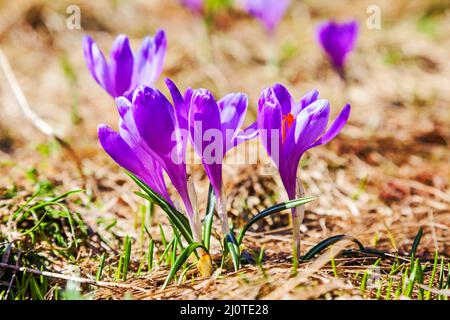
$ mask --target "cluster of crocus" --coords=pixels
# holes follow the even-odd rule
[[[318,25],[316,33],[317,41],[330,60],[333,66],[340,75],[344,78],[344,67],[347,56],[354,49],[358,35],[358,24],[355,20],[351,20],[340,23],[332,20],[323,22]],[[260,21],[271,34],[280,22],[291,4],[291,0],[240,0],[245,11]],[[181,4],[188,8],[193,12],[200,13],[204,11],[207,0],[180,0]]]
[[[348,55],[354,48],[358,34],[358,23],[353,20],[341,23],[333,21],[327,21],[320,24],[317,28],[317,40],[322,48],[329,58],[334,68],[343,76],[345,62]]]
[[[159,77],[162,71],[166,54],[167,42],[164,30],[158,30],[154,37],[148,37],[144,38],[141,47],[136,54],[132,53],[128,37],[124,35],[119,35],[114,41],[108,62],[102,52],[94,41],[90,36],[83,36],[82,44],[86,63],[91,74],[98,84],[109,94],[113,97],[117,97],[121,96],[126,92],[135,88],[139,85],[153,85]]]
[[[183,96],[171,80],[165,79],[172,97],[173,104],[156,88],[141,86],[115,99],[120,116],[119,133],[114,131],[105,125],[100,125],[98,131],[99,139],[103,148],[118,164],[138,177],[172,205],[163,176],[164,170],[182,199],[189,220],[195,241],[201,241],[201,227],[198,223],[198,214],[191,202],[187,179],[186,163],[185,163],[187,140],[191,141],[195,150],[201,158],[217,198],[218,210],[222,219],[223,233],[229,233],[226,213],[223,207],[222,172],[223,157],[228,150],[240,143],[256,136],[256,130],[250,130],[255,124],[240,133],[240,129],[244,120],[247,107],[247,97],[243,94],[229,94],[217,102],[209,91],[204,89],[194,90],[188,88]],[[212,152],[206,152],[208,148]]]
[[[278,205],[276,210],[291,209],[293,225],[294,259],[298,259],[300,252],[300,227],[303,217],[299,207],[298,190],[302,190],[297,174],[300,159],[307,150],[329,142],[342,130],[350,114],[350,105],[346,105],[328,129],[327,125],[330,117],[330,105],[328,101],[320,98],[316,90],[309,92],[296,102],[284,86],[277,84],[263,90],[259,99],[257,121],[242,130],[248,105],[248,96],[242,93],[230,93],[218,101],[209,90],[187,88],[183,95],[170,79],[165,80],[172,102],[160,91],[152,85],[161,72],[167,46],[164,31],[159,31],[154,38],[146,38],[141,48],[135,56],[131,50],[127,37],[119,36],[114,43],[109,64],[104,58],[101,52],[89,36],[83,37],[83,47],[87,65],[93,77],[115,100],[120,117],[118,133],[102,123],[98,128],[98,136],[101,145],[115,162],[132,174],[132,178],[142,187],[141,182],[173,209],[181,215],[175,207],[176,202],[170,197],[164,177],[165,172],[182,200],[187,218],[183,216],[183,230],[191,234],[185,237],[188,242],[203,243],[202,230],[193,182],[187,180],[186,149],[189,141],[200,157],[215,196],[218,214],[221,220],[223,240],[239,245],[229,227],[226,209],[226,198],[222,181],[222,163],[227,152],[234,147],[259,135],[264,147],[278,169],[290,202],[283,207]],[[336,67],[342,67],[349,47],[328,29],[335,30],[335,27],[322,27],[320,33]],[[189,232],[184,228],[184,223],[190,228]],[[209,262],[204,268],[211,270]],[[345,35],[346,42],[351,36]],[[333,41],[340,44],[331,45]]]
[[[195,224],[194,209],[189,195],[185,160],[185,156],[187,140],[181,135],[181,128],[186,126],[183,110],[180,105],[184,105],[183,99],[177,96],[173,96],[174,103],[177,104],[177,110],[160,91],[154,88],[145,86],[140,86],[133,91],[129,92],[124,96],[116,98],[116,102],[120,116],[119,133],[115,132],[105,125],[99,125],[98,134],[101,145],[110,156],[121,166],[141,179],[156,192],[172,204],[163,177],[163,170],[165,171],[182,199],[190,223],[194,238],[197,242],[200,238],[200,232]]]
[[[346,105],[327,131],[326,129],[330,114],[330,105],[327,100],[319,99],[319,93],[315,90],[309,92],[296,103],[285,87],[278,84],[263,90],[259,101],[257,121],[260,138],[264,147],[278,169],[289,199],[295,199],[297,187],[297,171],[301,157],[309,149],[329,142],[340,132],[346,123],[350,113],[350,104]],[[292,209],[294,241],[294,252],[297,257],[300,253],[300,235],[299,230],[302,218],[297,212],[298,207]]]

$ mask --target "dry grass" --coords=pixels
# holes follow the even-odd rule
[[[434,251],[448,258],[450,254],[450,95],[450,30],[449,7],[445,1],[376,1],[381,8],[383,23],[381,31],[364,28],[367,6],[374,1],[343,1],[333,5],[328,1],[296,1],[273,37],[268,36],[257,22],[238,12],[220,15],[214,28],[209,33],[201,20],[171,1],[104,2],[80,1],[83,31],[65,28],[65,9],[72,2],[35,0],[20,3],[4,2],[0,5],[0,45],[10,61],[20,85],[34,110],[68,140],[82,160],[85,181],[78,173],[74,164],[60,148],[55,147],[24,118],[3,76],[0,94],[0,240],[4,241],[17,236],[6,222],[10,216],[34,192],[37,182],[49,180],[58,194],[78,188],[87,190],[64,202],[71,212],[78,212],[89,229],[88,236],[66,256],[53,254],[51,245],[34,246],[29,242],[14,246],[13,256],[20,250],[28,262],[35,255],[46,259],[45,268],[51,271],[90,277],[96,274],[100,254],[106,251],[107,263],[103,280],[112,282],[122,239],[126,234],[134,239],[129,288],[84,287],[85,292],[95,289],[95,298],[123,298],[127,290],[137,299],[265,299],[359,298],[376,296],[376,292],[367,289],[362,296],[359,287],[362,275],[377,259],[348,251],[335,259],[337,277],[332,272],[329,253],[312,262],[300,265],[298,276],[291,278],[289,218],[287,214],[268,219],[251,230],[244,244],[249,253],[265,248],[263,267],[267,275],[256,265],[246,265],[238,272],[225,271],[208,279],[195,278],[194,271],[188,272],[189,281],[159,291],[169,268],[162,266],[149,273],[136,274],[143,251],[140,242],[140,212],[143,202],[132,193],[137,188],[101,150],[96,139],[96,127],[100,122],[115,126],[117,121],[114,103],[91,78],[84,64],[81,46],[81,34],[91,34],[106,51],[117,33],[127,33],[136,49],[142,36],[163,27],[168,34],[169,49],[163,76],[171,78],[182,87],[209,87],[218,97],[232,91],[245,91],[250,97],[249,123],[255,118],[258,95],[263,88],[276,82],[284,83],[297,98],[314,87],[331,102],[335,115],[346,101],[352,104],[350,122],[337,139],[328,145],[309,152],[300,173],[308,195],[318,195],[318,200],[308,205],[303,231],[303,251],[327,237],[342,233],[354,235],[367,246],[407,256],[419,227],[423,227],[424,233],[417,256],[432,263]],[[229,209],[237,228],[260,209],[284,200],[285,194],[277,175],[260,162],[251,166],[227,165],[224,173]],[[329,67],[313,38],[316,22],[329,17],[359,19],[363,27],[357,48],[349,60],[348,80],[345,84]],[[207,182],[200,165],[190,167],[204,210]],[[149,230],[159,244],[158,222],[169,229],[162,213],[157,210]],[[384,261],[379,266],[388,273],[393,262]],[[252,141],[247,147],[256,154],[258,146]],[[8,278],[0,276],[0,286],[9,284]],[[115,227],[105,230],[110,221],[117,221]],[[428,266],[425,273],[425,284],[431,272]],[[156,85],[163,87],[162,78]]]

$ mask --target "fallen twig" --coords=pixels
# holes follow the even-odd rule
[[[145,293],[148,293],[148,290],[135,286],[123,283],[110,282],[102,281],[98,281],[91,279],[78,277],[50,272],[46,271],[42,271],[26,267],[21,267],[17,265],[10,265],[6,263],[0,263],[0,268],[13,270],[23,272],[25,272],[37,275],[69,281],[72,281],[85,284],[94,285],[92,286],[115,288],[130,289],[138,291]]]
[[[9,283],[8,288],[6,292],[5,297],[8,297],[10,291],[16,277],[17,271],[18,270],[14,270],[13,274]],[[21,251],[19,251],[17,258],[16,267],[19,267],[20,265]]]
[[[61,135],[56,132],[51,126],[36,113],[31,108],[14,74],[8,59],[0,47],[0,66],[8,82],[25,117],[40,131],[47,136],[56,140],[68,154],[70,159],[72,159],[75,164],[80,175],[85,182],[85,177],[82,169],[81,160],[68,142],[63,139]]]
[[[429,287],[429,286],[418,283],[417,285],[421,288],[425,290],[435,294],[438,295],[444,295],[450,297],[450,289],[437,289]]]

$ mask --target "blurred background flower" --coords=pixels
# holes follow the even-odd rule
[[[352,51],[355,46],[358,35],[358,22],[351,20],[346,22],[340,23],[333,21],[327,21],[320,24],[317,28],[317,38],[320,45],[330,60],[336,71],[343,72],[345,62],[349,53]]]
[[[291,0],[244,0],[244,6],[248,13],[256,18],[262,22],[265,27],[269,32],[273,32],[278,24],[282,19],[290,5]]]

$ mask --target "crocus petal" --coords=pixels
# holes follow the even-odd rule
[[[136,156],[142,163],[148,176],[151,181],[147,183],[150,187],[161,195],[170,203],[172,203],[169,195],[167,189],[163,176],[162,168],[155,158],[153,157],[146,144],[139,133],[134,120],[132,112],[132,105],[130,101],[124,97],[119,97],[115,99],[118,110],[121,117],[119,127],[119,134],[130,147]]]
[[[171,79],[167,78],[165,82],[171,94],[175,109],[176,117],[178,121],[180,128],[184,129],[188,129],[188,121],[190,101],[190,96],[189,101],[185,101],[179,90],[175,84]]]
[[[149,87],[140,86],[135,90],[133,98],[133,115],[139,132],[150,148],[157,154],[161,156],[169,156],[176,145],[177,140],[173,139],[172,134],[176,128],[176,121],[173,107],[164,95],[157,90]]]
[[[88,36],[84,36],[82,41],[83,43],[83,50],[86,63],[89,70],[91,74],[98,84],[111,95],[114,95],[114,90],[110,80],[110,77],[107,63],[102,52],[99,49],[95,42]]]
[[[239,145],[239,144],[257,137],[259,134],[258,125],[257,120],[250,125],[239,133],[238,133],[236,137],[233,141],[233,146],[235,146]]]
[[[282,109],[276,96],[273,88],[267,88],[262,93],[258,105],[258,117],[257,121],[258,125],[259,133],[263,145],[272,161],[278,166],[279,164],[279,155],[281,147],[282,138],[281,131]]]
[[[321,134],[325,131],[329,118],[330,110],[330,106],[328,101],[323,99],[319,99],[311,104],[303,110],[299,114],[296,119],[295,136],[295,148],[299,150],[305,150],[314,142],[318,139]]]
[[[172,203],[165,184],[161,169],[155,161],[151,158],[140,159],[137,155],[136,150],[133,150],[120,135],[105,125],[100,125],[98,128],[98,135],[100,143],[104,149],[112,159],[122,167],[135,175],[145,182],[150,188],[162,196],[170,203]]]
[[[222,162],[224,154],[224,141],[221,128],[221,121],[219,108],[211,92],[205,89],[199,89],[193,91],[189,113],[189,121],[190,139],[195,151],[201,158],[207,175],[212,185],[217,196],[220,196],[222,180]]]
[[[99,141],[104,150],[108,153],[111,157],[116,162],[122,167],[138,176],[142,177],[140,173],[142,170],[143,165],[125,141],[121,137],[118,133],[113,130],[106,125],[101,124],[98,128],[98,135]]]
[[[282,146],[282,154],[279,168],[280,172],[280,176],[290,199],[295,198],[296,188],[296,173],[302,155],[308,148],[325,130],[329,116],[329,102],[321,99],[314,102],[299,113],[286,135],[285,140]]]
[[[299,102],[295,104],[292,110],[292,114],[293,114],[295,118],[301,111],[319,98],[319,92],[315,89],[308,92],[301,98]]]
[[[141,162],[144,168],[143,171],[148,176],[147,183],[152,189],[164,197],[168,202],[172,204],[172,202],[168,193],[166,184],[164,180],[162,167],[159,163],[148,150],[142,140],[137,134],[136,128],[125,120],[132,118],[130,110],[125,118],[120,121],[119,133],[124,140],[131,148],[136,156]]]
[[[346,124],[350,114],[351,109],[350,104],[346,104],[338,116],[333,122],[332,124],[322,137],[319,138],[316,142],[311,145],[308,149],[327,143],[333,139],[338,135],[345,125]]]
[[[165,82],[171,94],[174,106],[175,106],[175,111],[176,117],[178,124],[181,148],[181,153],[185,155],[187,144],[189,137],[188,121],[189,113],[190,101],[185,101],[179,90],[173,81],[167,78]]]
[[[220,115],[221,125],[223,136],[226,141],[226,150],[228,150],[233,147],[230,142],[234,140],[238,133],[245,119],[245,115],[247,110],[248,98],[246,94],[238,93],[232,93],[227,95],[218,101],[218,106],[220,111]]]
[[[123,96],[121,96],[116,98],[115,99],[116,104],[120,117],[121,115],[122,119],[128,110],[131,110],[132,106],[132,105],[131,101],[127,98]]]
[[[263,23],[267,30],[272,32],[281,20],[289,6],[291,1],[289,0],[246,0],[244,5],[248,13],[252,15]]]
[[[173,107],[163,94],[157,90],[149,87],[138,87],[135,91],[132,103],[132,112],[136,128],[145,145],[147,150],[154,158],[158,160],[170,177],[177,181],[171,181],[175,184],[181,183],[179,175],[183,165],[185,169],[184,158],[179,140],[179,133]]]
[[[292,112],[292,108],[294,104],[294,101],[288,90],[281,84],[274,84],[276,85],[272,86],[273,89],[280,105],[282,109],[282,115],[286,115]]]
[[[82,38],[82,46],[86,64],[94,79],[98,82],[96,73],[95,72],[93,59],[92,54],[92,46],[95,44],[92,38],[89,36],[84,35]]]
[[[132,113],[137,130],[143,141],[144,148],[156,159],[166,172],[182,199],[189,217],[193,217],[193,210],[188,191],[185,159],[185,154],[183,153],[178,124],[176,120],[174,108],[163,94],[158,90],[150,87],[140,86],[134,92],[132,104]]]
[[[132,106],[127,103],[125,98],[121,97],[116,99],[116,103],[121,117],[119,124],[119,133],[126,142],[133,150],[141,161],[146,162],[145,158],[154,158],[153,152],[150,149],[145,141],[140,134],[135,122],[133,115]],[[128,101],[130,104],[132,103]]]
[[[147,37],[144,39],[141,47],[136,56],[136,60],[134,80],[134,85],[141,85],[152,86],[159,77],[162,71],[166,54],[167,46],[167,41],[165,33],[163,30],[158,30],[153,38]]]
[[[128,38],[124,35],[119,35],[114,42],[112,47],[109,65],[109,70],[112,84],[115,92],[114,96],[121,96],[125,91],[129,90],[131,83],[133,72],[133,67],[134,61],[133,54],[131,50]]]

